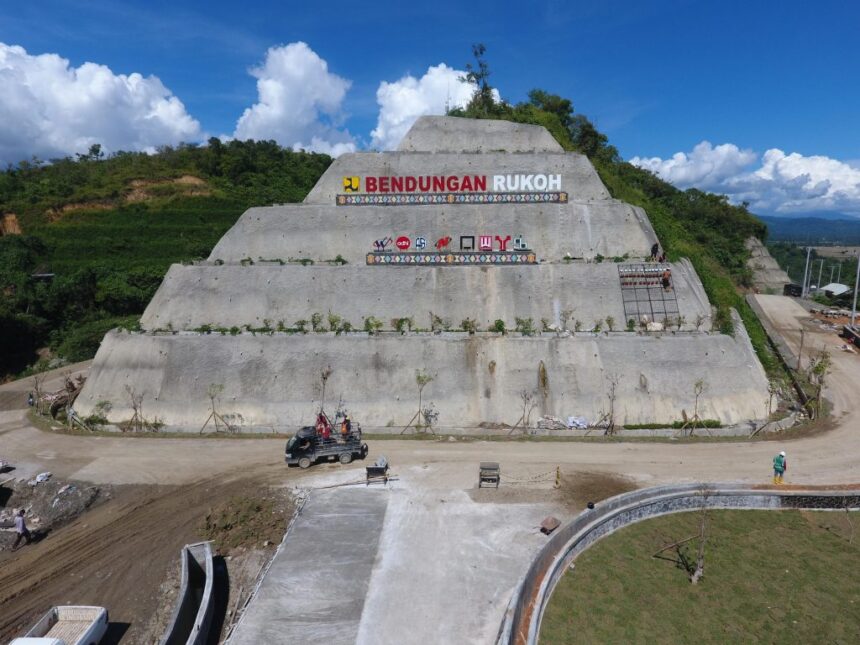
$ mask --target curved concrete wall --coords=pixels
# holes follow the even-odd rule
[[[591,259],[600,254],[608,258],[627,254],[632,258],[645,258],[657,238],[643,210],[614,199],[588,203],[574,202],[566,204],[466,205],[448,205],[411,207],[287,205],[248,209],[215,246],[209,257],[209,262],[237,263],[244,258],[273,260],[308,259],[320,262],[341,256],[351,264],[365,264],[365,254],[374,250],[373,242],[378,239],[406,235],[413,239],[423,235],[432,251],[437,240],[448,235],[453,238],[450,250],[459,250],[460,235],[522,235],[541,261],[561,261],[568,253],[571,257]]]
[[[463,176],[486,175],[488,179],[487,189],[492,190],[492,175],[538,174],[561,174],[561,185],[559,191],[567,192],[569,200],[605,200],[611,197],[587,157],[578,153],[516,152],[491,152],[479,154],[416,152],[401,152],[367,153],[343,154],[335,160],[305,199],[303,203],[335,206],[337,194],[344,194],[343,178],[354,176]],[[348,210],[365,207],[338,207]],[[424,211],[432,206],[421,206]]]
[[[181,574],[181,584],[172,618],[159,645],[205,645],[208,641],[213,609],[213,585],[214,571],[211,547],[209,542],[183,546],[180,557],[182,565]]]
[[[486,120],[480,121],[473,119],[437,116],[421,116],[411,127],[398,146],[398,151],[405,152],[423,151],[428,152],[452,152],[469,153],[505,150],[509,152],[563,152],[561,146],[544,127],[498,120]]]
[[[78,413],[87,417],[97,402],[108,399],[113,405],[110,419],[117,422],[131,416],[124,384],[131,384],[144,398],[144,411],[171,426],[199,429],[210,412],[206,391],[210,383],[223,384],[220,413],[241,415],[244,427],[286,430],[311,423],[319,400],[318,377],[321,367],[335,368],[326,388],[330,407],[341,397],[352,414],[366,427],[403,425],[414,415],[417,402],[415,370],[425,370],[436,378],[424,389],[424,403],[434,402],[440,413],[440,426],[473,427],[483,422],[514,424],[521,416],[520,391],[537,391],[533,422],[543,413],[559,416],[581,415],[594,422],[607,407],[607,375],[620,375],[616,403],[616,422],[665,422],[680,419],[682,410],[693,416],[693,382],[704,378],[708,387],[700,402],[699,416],[734,423],[764,416],[768,382],[741,327],[737,337],[693,333],[649,335],[622,332],[606,335],[579,334],[570,337],[481,334],[384,334],[380,336],[319,334],[230,335],[185,333],[157,335],[110,332],[101,345],[85,387],[75,404]],[[544,389],[540,387],[541,364],[546,377]]]
[[[597,264],[579,263],[500,267],[412,267],[267,265],[263,266],[172,266],[140,321],[144,329],[196,329],[203,325],[226,327],[249,325],[257,329],[267,319],[274,328],[280,321],[289,328],[299,319],[309,320],[314,313],[335,313],[361,330],[364,318],[372,316],[384,322],[384,329],[394,329],[394,319],[413,317],[417,328],[431,329],[430,312],[447,320],[455,330],[465,318],[476,319],[480,329],[488,330],[498,318],[514,330],[517,318],[531,318],[539,330],[543,317],[560,327],[560,313],[569,309],[586,330],[611,315],[618,330],[627,325],[617,264],[604,262]],[[674,288],[671,295],[677,298],[680,313],[686,320],[685,330],[695,330],[697,317],[703,318],[702,329],[710,329],[711,308],[697,275],[687,261],[672,266]]]
[[[787,491],[746,488],[733,484],[698,484],[667,486],[636,491],[620,495],[601,503],[593,510],[584,512],[572,522],[558,530],[538,554],[511,599],[497,641],[501,645],[535,645],[538,641],[541,620],[552,592],[572,560],[599,539],[631,524],[666,514],[698,510],[704,507],[718,509],[860,509],[860,490],[847,491],[797,490]]]

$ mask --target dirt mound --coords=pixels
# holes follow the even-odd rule
[[[227,555],[238,549],[266,547],[278,544],[283,536],[284,529],[293,509],[292,497],[282,489],[273,489],[268,491],[261,491],[254,495],[237,495],[214,507],[210,508],[199,528],[202,538],[213,541],[217,553]]]
[[[41,483],[19,481],[7,483],[0,491],[0,503],[5,507],[0,510],[0,536],[0,552],[10,549],[15,540],[14,517],[19,508],[24,508],[27,525],[36,540],[42,539],[54,530],[76,518],[93,505],[101,495],[110,494],[104,489],[76,482],[66,482],[51,480]]]
[[[563,474],[560,491],[564,502],[570,507],[576,509],[584,509],[589,501],[595,503],[622,493],[637,489],[636,484],[632,481],[620,476],[608,473],[590,472],[579,472],[571,474]]]

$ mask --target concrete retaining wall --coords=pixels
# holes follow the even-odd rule
[[[497,120],[484,120],[480,121],[473,119],[436,116],[421,116],[411,127],[398,146],[398,151],[405,152],[423,151],[428,152],[446,152],[477,153],[504,150],[508,152],[564,152],[560,145],[544,127]]]
[[[487,191],[492,191],[492,175],[540,174],[561,174],[561,184],[559,190],[567,193],[569,199],[582,201],[610,199],[609,194],[587,157],[577,153],[529,153],[491,152],[480,154],[413,152],[362,153],[343,154],[335,160],[305,199],[303,203],[335,206],[337,194],[344,194],[343,178],[354,176],[465,176],[484,175],[488,177]],[[349,211],[364,207],[345,207],[339,209]],[[418,208],[425,210],[433,207],[423,206]],[[365,191],[363,182],[359,192]],[[494,210],[501,206],[489,206]]]
[[[422,395],[425,406],[432,401],[440,412],[439,424],[467,427],[484,423],[515,423],[522,413],[521,390],[534,392],[537,404],[532,417],[581,415],[593,422],[607,409],[608,376],[620,376],[615,407],[617,423],[665,422],[680,419],[683,410],[693,416],[693,382],[703,378],[707,388],[699,403],[699,415],[731,424],[764,416],[768,382],[740,325],[738,337],[691,333],[646,336],[623,332],[595,335],[519,337],[490,334],[383,334],[375,338],[360,334],[205,335],[190,333],[160,335],[111,332],[105,337],[75,408],[83,416],[89,415],[100,400],[112,402],[111,422],[131,418],[125,383],[144,396],[144,415],[158,417],[169,426],[199,429],[210,412],[206,392],[211,383],[224,384],[219,412],[234,415],[241,428],[289,431],[310,423],[319,404],[319,371],[328,365],[335,368],[327,387],[328,408],[333,409],[340,396],[355,419],[367,426],[404,425],[417,408],[416,369],[435,376]]]
[[[249,325],[258,329],[266,319],[274,329],[279,322],[291,328],[298,319],[310,320],[314,312],[325,316],[331,312],[350,322],[355,329],[362,329],[364,318],[372,316],[383,322],[386,329],[394,329],[394,319],[412,317],[419,328],[431,329],[431,313],[448,321],[457,330],[465,318],[476,319],[480,329],[487,330],[500,318],[510,330],[515,328],[517,318],[531,318],[539,331],[543,317],[561,329],[561,312],[569,309],[586,330],[611,315],[618,330],[627,325],[616,263],[587,264],[573,263],[548,265],[499,267],[475,267],[279,266],[173,266],[140,320],[144,329],[196,329],[203,325],[226,327]],[[701,283],[688,261],[672,266],[674,291],[681,314],[687,322],[683,329],[695,330],[698,316],[703,320],[702,329],[710,329],[711,309]],[[575,327],[572,318],[567,326]]]
[[[365,264],[365,255],[374,249],[373,241],[387,237],[409,236],[413,240],[419,236],[425,237],[431,251],[439,238],[452,236],[450,250],[459,250],[460,235],[522,236],[541,261],[560,261],[568,254],[574,258],[592,259],[600,254],[608,258],[627,254],[632,258],[645,258],[657,238],[643,210],[616,200],[603,200],[589,203],[552,204],[401,206],[368,206],[336,207],[332,205],[286,205],[248,209],[215,246],[209,257],[209,262],[237,263],[244,259],[292,260],[309,259],[318,263],[341,256],[351,265]]]
[[[747,264],[753,273],[753,280],[755,287],[764,293],[773,293],[781,296],[784,284],[791,283],[791,279],[770,254],[766,247],[756,237],[751,237],[746,242],[746,247],[751,254]]]
[[[211,547],[209,542],[185,545],[181,552],[181,584],[172,618],[159,645],[204,645],[208,642],[213,610],[213,586],[214,572]]]
[[[811,510],[834,509],[860,509],[860,490],[846,491],[787,491],[744,488],[734,484],[690,484],[669,486],[640,490],[618,496],[601,503],[593,510],[584,512],[572,522],[558,530],[540,551],[517,588],[509,604],[497,642],[506,645],[533,645],[537,643],[543,614],[555,587],[572,560],[599,539],[633,523],[672,513],[698,510],[704,507],[716,509],[804,509]]]

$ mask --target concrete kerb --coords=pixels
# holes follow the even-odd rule
[[[627,493],[605,500],[594,510],[586,511],[556,533],[537,555],[513,594],[500,629],[497,643],[507,645],[534,645],[538,642],[541,620],[553,590],[566,569],[576,556],[600,539],[633,523],[672,513],[700,510],[705,507],[714,509],[765,510],[795,509],[804,510],[860,510],[860,488],[849,490],[828,490],[814,489],[785,491],[781,490],[745,488],[733,483],[695,483],[657,487]]]

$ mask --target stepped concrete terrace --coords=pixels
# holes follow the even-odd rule
[[[249,209],[221,240],[205,263],[172,267],[142,318],[143,333],[108,333],[97,355],[88,381],[75,406],[84,417],[101,401],[111,401],[113,422],[131,417],[125,385],[144,396],[144,411],[175,429],[199,429],[209,412],[208,385],[223,384],[219,410],[243,428],[289,430],[310,422],[317,405],[319,370],[334,367],[327,391],[367,427],[406,424],[417,407],[416,370],[435,376],[423,394],[440,412],[439,424],[471,428],[483,423],[514,424],[522,414],[521,392],[532,392],[538,405],[534,413],[599,419],[608,408],[609,384],[616,379],[616,422],[669,422],[694,413],[694,382],[702,378],[707,387],[698,401],[698,415],[731,423],[764,416],[768,382],[738,318],[735,338],[708,332],[712,308],[689,261],[665,265],[643,262],[657,239],[644,211],[611,198],[586,156],[562,152],[543,128],[500,122],[433,117],[419,119],[398,152],[345,154],[334,162],[302,204]],[[520,319],[531,319],[537,334],[391,332],[400,318],[411,318],[413,328],[458,327],[468,317],[484,331],[501,320],[510,331]],[[325,329],[329,312],[359,328],[368,316],[382,322],[382,333],[289,333],[298,321],[320,315]],[[669,317],[674,332],[651,334],[633,332],[573,333],[540,331],[543,326],[586,330],[613,317],[616,329]],[[664,270],[672,276],[670,289],[660,287]],[[194,332],[214,326],[216,333]]]
[[[329,329],[327,318],[329,312],[351,323],[353,329],[362,330],[364,318],[374,317],[383,323],[382,329],[395,330],[398,319],[411,318],[410,328],[434,328],[431,314],[443,319],[451,329],[460,329],[462,320],[471,319],[484,331],[502,319],[507,329],[515,329],[517,318],[531,320],[539,331],[544,321],[556,328],[574,329],[577,320],[583,330],[591,329],[598,320],[605,329],[607,316],[613,319],[615,328],[624,329],[627,323],[618,268],[628,265],[606,262],[598,264],[545,264],[540,266],[427,268],[358,266],[347,269],[339,266],[173,266],[140,321],[144,330],[192,330],[207,325],[214,327],[292,328],[298,320],[310,321],[314,313],[322,315],[324,328]],[[684,330],[709,329],[711,312],[707,297],[691,265],[686,261],[671,265],[673,288],[662,295],[676,299]],[[670,328],[677,328],[677,314],[668,314]],[[569,320],[563,321],[564,312],[569,312]]]

